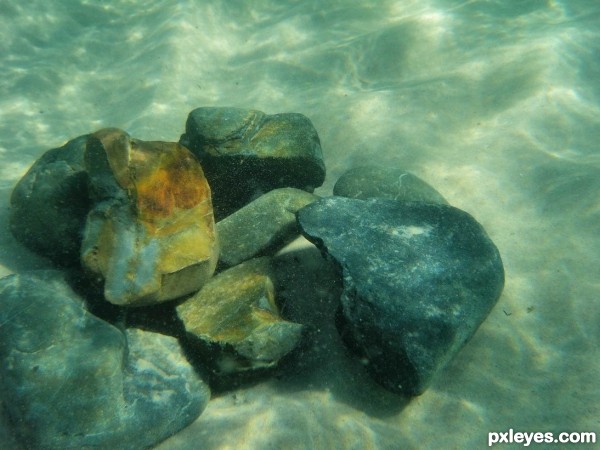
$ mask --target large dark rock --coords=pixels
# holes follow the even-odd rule
[[[305,205],[320,198],[315,195],[293,188],[281,188],[268,192],[219,222],[216,227],[220,243],[219,262],[230,267],[257,256],[267,255],[288,243],[299,235],[295,213]]]
[[[11,196],[10,229],[17,240],[32,250],[62,265],[74,265],[79,263],[79,255],[85,219],[90,207],[87,186],[87,177],[84,167],[83,157],[88,134],[69,141],[62,147],[50,150],[37,160],[16,186]]]
[[[434,375],[462,348],[488,314],[500,295],[504,281],[504,272],[499,252],[482,227],[468,214],[451,206],[418,202],[409,203],[390,200],[359,200],[340,197],[330,197],[310,204],[299,211],[298,221],[304,235],[339,263],[343,271],[344,285],[338,327],[346,344],[363,359],[367,368],[376,380],[391,391],[417,396],[424,391]]]
[[[213,203],[216,219],[220,220],[259,196],[275,188],[292,187],[311,192],[323,183],[325,176],[325,168],[318,134],[310,120],[302,114],[290,113],[267,115],[261,111],[224,107],[201,107],[192,111],[187,119],[186,132],[179,141],[199,158],[213,192]]]
[[[175,338],[134,329],[123,332],[86,311],[81,301],[69,287],[61,273],[53,271],[38,271],[20,275],[11,275],[0,280],[0,393],[3,404],[18,436],[26,449],[102,448],[139,449],[156,444],[191,423],[206,406],[210,394],[208,389],[185,359]]]

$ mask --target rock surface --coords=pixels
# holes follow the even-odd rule
[[[17,434],[25,448],[61,449],[70,448],[111,448],[138,449],[154,445],[189,424],[202,412],[210,396],[209,390],[185,359],[175,338],[134,329],[123,332],[87,312],[60,272],[52,271],[35,271],[26,274],[9,276],[0,280],[0,380],[2,399]]]
[[[230,267],[257,256],[261,256],[275,251],[288,243],[300,234],[297,226],[295,213],[304,206],[318,199],[319,197],[301,190],[290,188],[281,188],[268,192],[219,222],[216,226],[221,245],[220,250],[219,262]]]
[[[38,159],[16,186],[11,196],[10,229],[17,240],[32,250],[51,259],[61,265],[68,266],[78,264],[83,228],[86,216],[90,208],[87,187],[87,176],[85,172],[83,159],[88,134],[69,141],[62,147],[50,150]]]
[[[210,189],[198,162],[186,148],[176,143],[158,142],[147,142],[131,138],[123,130],[105,129],[94,133],[88,140],[85,156],[86,169],[90,177],[91,193],[95,205],[88,215],[81,252],[81,260],[86,269],[104,280],[104,292],[107,300],[117,305],[138,306],[170,300],[198,290],[212,274],[216,265],[218,253],[212,210]]]
[[[275,301],[274,287],[271,278],[270,258],[264,257],[244,262],[215,276],[195,295],[177,307],[177,313],[191,339],[202,348],[210,350],[214,372],[221,374],[227,374],[274,367],[281,358],[295,348],[301,339],[302,325],[286,321],[282,319]]]
[[[374,378],[389,390],[409,395],[418,395],[424,391],[435,374],[461,349],[493,307],[503,288],[504,271],[498,250],[480,225],[468,214],[451,206],[418,202],[410,203],[382,199],[363,200],[329,197],[310,204],[298,212],[298,222],[305,236],[339,263],[343,271],[344,285],[338,322],[338,328],[345,342],[361,358]]]
[[[334,195],[359,199],[380,198],[404,201],[419,201],[430,203],[447,204],[448,202],[431,186],[413,174],[400,169],[375,166],[361,166],[349,170],[342,175],[335,184],[333,191]]]
[[[325,169],[319,137],[311,121],[302,114],[294,113],[267,115],[261,111],[222,107],[202,107],[194,110],[189,114],[186,125],[186,132],[179,141],[199,158],[211,186],[216,218],[220,220],[259,196],[275,188],[292,187],[311,192],[323,183],[325,176]]]

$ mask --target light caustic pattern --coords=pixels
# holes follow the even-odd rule
[[[37,1],[4,5],[0,21],[0,63],[4,71],[0,86],[0,226],[0,271],[4,273],[44,265],[10,241],[6,217],[10,189],[36,157],[71,138],[108,126],[117,126],[144,140],[177,141],[189,111],[198,106],[235,106],[273,113],[295,111],[309,116],[319,133],[329,174],[320,193],[327,195],[341,173],[356,164],[374,162],[411,171],[433,185],[450,203],[474,215],[500,249],[507,273],[506,289],[496,308],[474,337],[426,393],[403,408],[390,406],[402,401],[381,395],[346,357],[330,346],[315,353],[309,373],[298,373],[293,388],[276,391],[294,408],[272,408],[260,442],[314,448],[343,430],[349,437],[348,448],[391,448],[400,442],[409,447],[483,447],[489,430],[522,428],[534,423],[548,429],[587,430],[597,426],[599,395],[598,323],[600,319],[597,224],[599,219],[600,163],[598,156],[600,6],[587,0],[506,2],[490,0],[457,2],[442,0],[336,2],[225,1],[209,2],[153,0],[140,6],[128,0],[116,0],[107,4]],[[165,448],[191,448],[200,438],[218,448],[249,448],[256,424],[272,392],[255,386],[242,394],[246,415],[220,397],[178,440],[165,443]],[[298,424],[308,424],[318,410],[319,434],[295,433]],[[331,295],[336,291],[315,283],[306,298]],[[207,424],[223,441],[204,438]],[[332,394],[315,401],[313,397],[327,389]],[[271,381],[268,389],[277,390],[277,382]]]

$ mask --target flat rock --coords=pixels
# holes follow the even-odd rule
[[[70,141],[61,147],[50,150],[40,157],[17,184],[11,195],[10,230],[17,240],[33,251],[65,266],[75,265],[79,263],[79,253],[86,216],[91,206],[88,198],[87,181],[83,158],[88,135],[84,135]]]
[[[224,375],[274,367],[281,358],[296,347],[302,337],[302,325],[286,321],[280,315],[275,299],[270,258],[264,257],[252,259],[218,274],[209,281],[198,293],[178,306],[177,313],[193,343],[197,344],[201,351],[211,355],[213,371]]]
[[[94,205],[87,218],[81,250],[81,260],[86,270],[104,280],[104,293],[107,300],[113,304],[131,306],[141,306],[173,299],[198,290],[213,273],[218,256],[210,189],[197,160],[186,148],[176,143],[160,142],[147,142],[132,138],[120,129],[105,129],[92,134],[87,142],[85,156],[86,169],[90,177],[91,195]]]
[[[263,195],[229,216],[217,223],[216,227],[220,241],[220,249],[219,262],[230,267],[257,256],[267,255],[276,251],[291,241],[300,234],[297,226],[295,213],[304,206],[318,199],[319,197],[301,190],[292,188],[282,188],[273,190]]]
[[[98,448],[138,449],[154,445],[191,423],[204,410],[210,395],[209,390],[186,360],[175,338],[134,329],[123,332],[86,311],[82,302],[67,284],[62,273],[55,271],[35,271],[25,274],[7,276],[0,281],[0,396],[18,437],[25,448],[39,449]]]
[[[373,166],[361,166],[350,169],[339,178],[334,187],[333,194],[339,196],[361,199],[378,198],[397,200],[408,202],[413,201],[420,201],[428,203],[448,204],[441,194],[428,184],[413,174],[397,168]]]
[[[298,211],[298,221],[304,235],[342,267],[344,286],[338,318],[338,328],[345,342],[364,362],[368,370],[377,381],[389,390],[407,395],[418,395],[424,391],[434,376],[463,346],[478,328],[500,296],[504,281],[504,272],[499,252],[482,227],[466,212],[446,205],[376,199],[365,200],[331,197],[310,204]]]
[[[323,183],[325,176],[325,168],[318,134],[310,120],[302,114],[290,113],[267,115],[261,111],[224,107],[203,107],[193,110],[188,116],[185,133],[179,141],[194,153],[200,160],[213,191],[213,201],[216,218],[220,220],[259,196],[275,188],[292,187],[311,192]]]

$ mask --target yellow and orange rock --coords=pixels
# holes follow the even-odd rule
[[[132,138],[124,131],[117,129],[103,129],[91,135],[86,146],[85,163],[90,179],[91,190],[96,204],[89,214],[85,229],[81,256],[84,267],[104,280],[105,298],[113,304],[134,306],[151,304],[173,299],[198,290],[213,273],[218,257],[218,247],[215,231],[210,188],[199,163],[187,149],[179,144],[166,142],[147,142]]]
[[[198,348],[201,354],[208,347],[212,360],[206,364],[217,374],[226,375],[275,367],[280,360],[300,343],[304,326],[282,319],[275,300],[275,290],[272,278],[271,260],[267,256],[249,260],[224,271],[215,276],[196,294],[177,306],[177,313],[185,328],[190,342]]]

